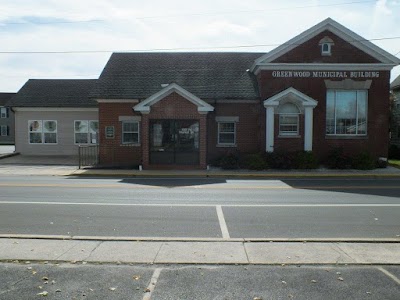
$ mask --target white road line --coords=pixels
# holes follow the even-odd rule
[[[400,279],[396,277],[396,276],[385,269],[381,267],[377,267],[377,269],[384,273],[386,275],[393,280],[398,284],[400,285]]]
[[[0,205],[3,204],[12,204],[17,205],[17,204],[40,205],[60,205],[83,206],[128,206],[167,207],[215,207],[217,204],[170,204],[166,203],[162,204],[136,203],[111,203],[103,202],[105,203],[93,202],[63,202],[23,201],[0,201]],[[342,204],[332,204],[326,203],[328,204],[222,204],[223,206],[228,207],[400,207],[400,204],[387,204],[383,203],[375,204],[350,204],[346,203]]]
[[[221,205],[217,205],[216,208],[219,222],[222,234],[222,237],[225,239],[230,239],[230,237],[226,222],[224,216]]]
[[[151,300],[151,297],[154,290],[159,277],[162,270],[162,268],[156,268],[153,274],[149,284],[146,290],[146,292],[142,299],[145,300]]]

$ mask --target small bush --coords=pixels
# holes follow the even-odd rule
[[[274,152],[270,153],[267,153],[266,160],[269,167],[276,169],[290,169],[294,168],[294,158],[295,154],[292,152]]]
[[[257,154],[250,154],[245,157],[242,167],[245,168],[252,170],[264,170],[268,168],[268,165],[266,161],[265,156],[260,153],[255,153]]]
[[[314,169],[318,168],[319,165],[317,160],[312,151],[300,151],[295,153],[294,160],[294,167],[297,169]]]
[[[325,163],[326,166],[331,169],[348,169],[352,167],[351,158],[345,154],[342,148],[334,148],[329,154]]]
[[[219,161],[219,167],[221,167],[223,169],[238,169],[239,167],[239,156],[236,154],[232,153],[228,153],[220,158]]]
[[[388,158],[391,159],[400,159],[400,148],[396,145],[390,145],[389,149]]]
[[[376,167],[376,163],[375,159],[373,159],[369,153],[365,151],[364,151],[360,153],[353,158],[352,165],[354,169],[364,170],[368,170],[375,169]]]

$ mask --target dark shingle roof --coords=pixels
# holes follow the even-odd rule
[[[93,98],[108,99],[144,99],[161,90],[161,84],[175,83],[202,99],[258,99],[258,94],[255,81],[246,70],[250,68],[255,60],[266,53],[207,53],[116,53],[112,54],[99,79],[91,95]]]
[[[97,102],[88,97],[90,92],[93,88],[96,80],[76,80],[30,79],[25,84],[18,92],[8,103],[9,106],[18,107],[97,107]]]
[[[392,90],[396,89],[400,89],[400,74],[391,84],[390,86]]]
[[[0,106],[5,106],[10,99],[16,94],[14,93],[0,93]]]

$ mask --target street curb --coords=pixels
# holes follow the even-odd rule
[[[14,153],[0,154],[0,159],[2,159],[15,156],[19,155],[21,153],[16,152]]]
[[[66,175],[60,175],[60,176],[83,177],[126,177],[149,178],[183,178],[181,177],[188,178],[256,178],[254,179],[261,178],[396,178],[400,177],[400,174],[353,174],[349,173],[343,174],[319,174],[315,173],[311,174],[290,174],[286,173],[268,174],[247,174],[233,173],[201,174],[176,174],[154,173],[150,174],[142,173],[119,173],[115,172],[111,173],[99,173],[95,172],[79,173],[75,173],[75,171]]]
[[[400,237],[394,238],[231,238],[227,239],[221,238],[190,238],[168,237],[131,237],[85,236],[50,235],[39,235],[17,234],[0,234],[0,239],[30,239],[53,240],[63,240],[86,241],[122,241],[151,242],[224,242],[229,243],[233,242],[254,243],[263,243],[270,242],[283,243],[281,242],[290,243],[400,243]]]

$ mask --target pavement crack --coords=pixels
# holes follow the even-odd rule
[[[332,243],[332,250],[333,250],[337,253],[339,254],[339,258],[336,260],[336,264],[338,264],[340,259],[342,258],[342,255],[344,255],[350,259],[354,262],[356,262],[356,260],[348,254],[342,249],[340,247],[338,243]]]
[[[165,243],[161,243],[161,244],[154,258],[153,263],[154,264],[155,263],[160,252],[162,247],[164,244]]]
[[[59,260],[60,258],[61,257],[71,250],[79,244],[78,242],[74,242],[76,243],[74,244],[60,255],[55,258],[55,260]]]
[[[100,242],[97,242],[96,246],[91,250],[89,254],[85,259],[86,260],[88,260],[96,249],[104,242],[102,241],[98,241]]]
[[[245,244],[245,242],[242,242],[242,243],[244,250],[248,263],[250,263],[249,255],[248,254]]]

